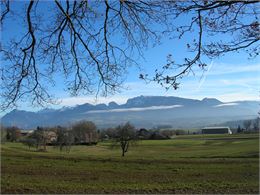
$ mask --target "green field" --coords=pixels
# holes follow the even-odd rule
[[[38,152],[31,150],[19,143],[5,143],[1,145],[1,193],[119,193],[211,193],[223,193],[234,194],[236,193],[259,194],[259,140],[258,135],[248,134],[241,135],[178,136],[170,140],[140,141],[137,145],[130,147],[129,151],[123,159],[119,148],[112,149],[109,142],[104,142],[100,143],[96,146],[74,146],[70,153],[60,152],[57,148],[49,147],[47,152]]]

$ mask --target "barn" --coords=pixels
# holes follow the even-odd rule
[[[202,134],[232,134],[232,132],[229,127],[206,127],[202,129]]]

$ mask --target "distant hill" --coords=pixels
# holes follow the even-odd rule
[[[259,102],[255,101],[240,101],[225,103],[213,98],[205,98],[202,100],[191,99],[168,96],[170,97],[160,96],[139,96],[127,100],[125,104],[120,105],[115,102],[110,102],[108,105],[104,104],[93,105],[88,103],[71,107],[64,107],[60,109],[46,109],[36,112],[31,112],[20,110],[14,110],[3,116],[1,120],[3,124],[7,126],[14,125],[26,129],[35,128],[39,126],[68,125],[80,120],[87,120],[95,122],[99,128],[114,126],[129,121],[138,127],[142,127],[149,128],[160,125],[170,125],[174,128],[198,128],[213,124],[218,124],[230,121],[249,119],[255,118],[259,109]]]

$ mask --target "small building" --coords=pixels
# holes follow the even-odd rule
[[[21,136],[25,137],[30,135],[33,134],[34,130],[21,130]]]
[[[46,131],[45,130],[44,135],[46,139],[48,144],[52,143],[56,141],[57,141],[57,133],[53,131]]]
[[[232,132],[229,127],[206,127],[202,129],[202,134],[232,134]]]

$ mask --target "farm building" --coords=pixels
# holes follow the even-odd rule
[[[21,130],[21,136],[27,136],[31,135],[34,131],[35,130]]]
[[[232,134],[232,132],[229,127],[206,127],[202,129],[202,134]]]

